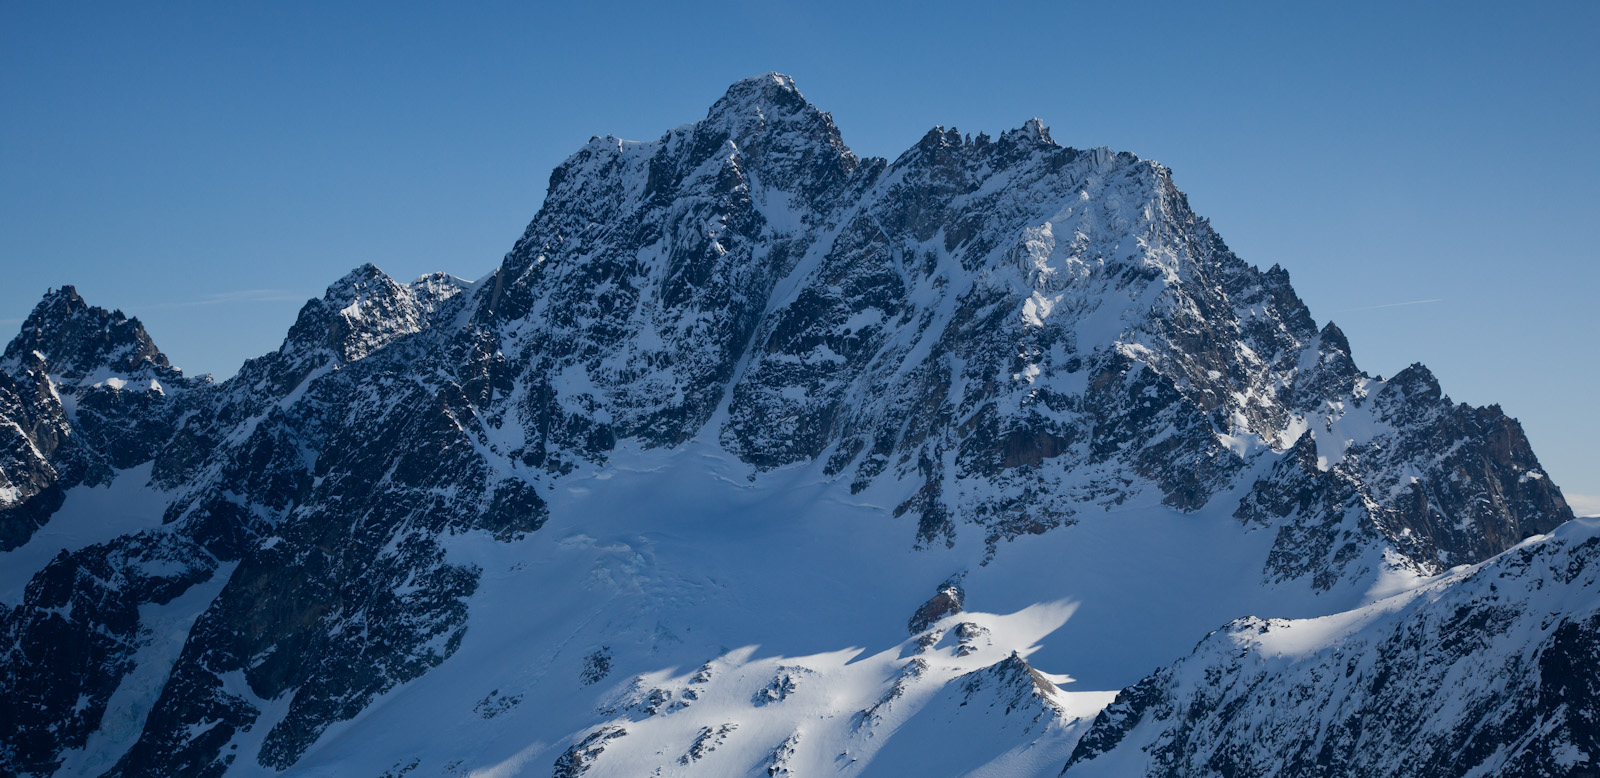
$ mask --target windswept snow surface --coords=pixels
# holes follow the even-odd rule
[[[1043,774],[1060,769],[1086,722],[1122,687],[1189,651],[1196,637],[1245,612],[1307,617],[1357,604],[1360,593],[1313,595],[1300,588],[1263,589],[1257,575],[1272,538],[1221,512],[1183,514],[1154,502],[1084,519],[1070,529],[1010,542],[1005,565],[985,566],[981,542],[915,551],[908,542],[916,522],[889,514],[898,496],[868,491],[854,497],[811,465],[769,474],[752,487],[748,468],[708,443],[677,452],[620,448],[608,467],[562,480],[544,529],[510,545],[474,533],[453,538],[450,557],[484,569],[465,640],[457,653],[430,674],[384,695],[353,721],[332,726],[289,775],[378,774],[417,762],[417,774],[546,775],[575,742],[614,726],[627,733],[596,741],[605,748],[585,775],[763,775],[788,743],[793,753],[779,765],[794,775]],[[1060,688],[1041,692],[1035,705],[991,704],[995,692],[966,676],[1006,661],[1014,652]],[[967,612],[948,616],[923,635],[935,640],[924,650],[906,630],[907,619],[946,579],[964,574]],[[253,759],[239,759],[230,775],[268,775]],[[610,671],[587,685],[598,652]],[[688,756],[709,726],[701,757]]]

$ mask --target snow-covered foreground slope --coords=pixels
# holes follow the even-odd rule
[[[375,774],[416,761],[421,775],[508,765],[502,774],[542,774],[588,733],[615,726],[627,731],[591,762],[596,775],[741,774],[783,750],[794,775],[836,772],[893,775],[934,765],[1028,775],[1063,763],[1085,722],[1124,684],[1186,650],[1194,636],[1240,612],[1320,613],[1336,601],[1295,586],[1271,592],[1240,571],[1259,570],[1270,538],[1225,515],[1186,515],[1153,501],[1091,518],[1065,532],[1017,539],[1006,551],[1013,564],[983,564],[987,550],[978,542],[918,551],[907,542],[916,524],[808,466],[789,468],[756,485],[738,461],[705,442],[676,451],[621,449],[606,468],[571,476],[549,502],[550,519],[541,531],[509,545],[472,532],[448,540],[447,556],[483,570],[479,588],[468,600],[471,628],[452,657],[426,676],[377,699],[356,720],[330,728],[292,771],[298,774]],[[127,525],[105,522],[101,534],[151,529],[160,522],[135,470],[109,488],[74,490],[52,524],[7,559],[14,573],[104,540],[73,532],[97,516],[126,516]],[[130,744],[126,719],[142,724],[160,687],[130,675],[108,707],[105,731],[65,757],[67,774],[108,768]],[[912,634],[906,625],[918,608],[950,580],[958,581],[965,609]],[[718,755],[678,763],[709,725],[738,727],[719,739]],[[178,646],[164,648],[152,616],[146,661],[171,666]],[[174,603],[186,625],[206,603],[187,595]],[[235,741],[246,753],[256,748],[271,719]],[[235,764],[238,774],[273,774],[247,762]],[[1050,674],[1036,687],[1028,665]],[[6,600],[20,600],[20,586],[7,585]],[[215,585],[195,593],[215,597]]]
[[[1549,535],[1532,539],[1486,563],[1457,570],[1425,586],[1349,612],[1308,620],[1243,618],[1208,636],[1188,657],[1123,691],[1078,744],[1066,776],[1306,775],[1471,776],[1594,775],[1600,750],[1600,543],[1600,520],[1576,519]]]
[[[1246,571],[1259,570],[1271,539],[1226,515],[1186,515],[1155,503],[1094,517],[1063,532],[1020,539],[1006,549],[1007,564],[985,564],[981,542],[919,551],[906,542],[915,522],[823,478],[815,466],[793,468],[753,486],[738,463],[707,444],[676,451],[619,451],[608,468],[569,479],[550,503],[551,519],[539,532],[511,545],[469,535],[452,541],[448,554],[484,568],[480,588],[469,601],[471,627],[456,654],[422,679],[379,698],[354,722],[331,728],[295,769],[334,774],[377,772],[418,759],[420,775],[454,764],[464,771],[515,763],[528,774],[543,774],[575,743],[596,732],[624,731],[594,747],[593,775],[757,775],[786,741],[791,774],[902,775],[918,765],[1023,775],[1060,768],[1083,724],[1121,687],[1187,650],[1196,636],[1244,611],[1310,615],[1353,602],[1296,588],[1266,590]],[[959,580],[966,609],[912,635],[907,620],[950,578]],[[1034,693],[1031,679],[1005,675],[1013,651],[1056,684]],[[718,733],[715,753],[681,762],[707,726]],[[609,670],[590,685],[598,655]]]
[[[1243,615],[1305,619],[1350,612],[1487,559],[1572,517],[1513,418],[1453,402],[1421,364],[1386,379],[1359,371],[1337,326],[1317,324],[1279,267],[1263,271],[1236,257],[1157,164],[1129,153],[1061,147],[1038,120],[992,138],[937,127],[895,161],[857,158],[831,121],[780,74],[737,82],[703,119],[644,143],[597,137],[553,172],[545,204],[498,267],[475,283],[434,274],[405,285],[364,264],[306,304],[281,346],[222,383],[182,377],[133,319],[88,305],[69,287],[47,293],[0,361],[0,721],[17,722],[0,743],[0,775],[212,776],[235,775],[1039,775],[1057,772],[1111,696],[1188,654],[1199,637]]]

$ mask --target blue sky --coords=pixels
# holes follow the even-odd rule
[[[644,139],[698,118],[732,80],[772,69],[787,73],[834,119],[858,154],[894,157],[935,124],[994,133],[1039,115],[1063,144],[1124,149],[1171,165],[1177,183],[1246,261],[1284,265],[1319,321],[1337,320],[1365,370],[1389,376],[1415,360],[1429,365],[1455,400],[1499,404],[1522,421],[1547,468],[1579,505],[1600,513],[1600,341],[1600,255],[1594,231],[1600,206],[1600,3],[833,3],[430,4],[167,4],[5,3],[0,9],[0,326],[13,329],[47,287],[73,283],[93,303],[138,315],[175,362],[189,371],[231,375],[244,358],[275,348],[302,301],[362,261],[407,279],[436,269],[475,279],[493,268],[539,206],[551,167],[596,133]]]

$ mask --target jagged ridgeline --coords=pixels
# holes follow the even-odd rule
[[[1118,555],[1225,614],[1197,631],[1180,622],[1151,625],[1150,655],[1169,663],[1210,628],[1272,602],[1313,617],[1368,605],[1381,584],[1480,563],[1573,518],[1514,418],[1452,402],[1421,364],[1386,380],[1361,372],[1336,326],[1318,326],[1278,266],[1263,271],[1235,256],[1156,163],[1128,153],[1060,146],[1037,119],[995,137],[936,128],[894,161],[859,158],[786,76],[770,74],[735,83],[702,120],[645,143],[597,136],[553,172],[543,207],[497,269],[475,283],[435,274],[405,285],[364,264],[305,305],[280,347],[222,382],[182,376],[136,320],[89,305],[69,286],[47,293],[0,360],[0,631],[0,775],[464,774],[495,765],[528,774],[816,774],[909,766],[959,741],[970,768],[1085,769],[1134,736],[1162,739],[1161,775],[1224,773],[1245,762],[1197,762],[1183,708],[1183,678],[1245,672],[1211,647],[1158,676],[1110,662],[1100,697],[1027,661],[1073,611],[1043,604],[1087,598],[1094,567],[1064,560]],[[385,741],[374,722],[436,719],[471,722]],[[1231,588],[1208,594],[1182,571],[1219,560]],[[1294,683],[1338,697],[1332,671],[1301,662]],[[1533,737],[1550,719],[1532,704],[1499,738]],[[1595,645],[1593,618],[1560,642],[1572,662]],[[1082,742],[1078,737],[1116,688],[1136,682]],[[1456,683],[1447,672],[1417,669],[1411,691]],[[1409,664],[1388,658],[1362,672],[1407,677]],[[855,609],[817,628],[812,616],[844,600]],[[847,664],[836,652],[865,644],[884,652]],[[980,612],[1002,601],[1041,605],[1006,616]],[[1111,592],[1105,608],[1143,607],[1133,594]],[[1463,771],[1506,758],[1480,748]],[[1303,759],[1260,774],[1311,774]],[[1101,657],[1129,651],[1081,637]],[[1478,650],[1454,643],[1440,667]],[[1546,689],[1524,671],[1518,695]]]

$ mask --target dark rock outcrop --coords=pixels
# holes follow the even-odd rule
[[[922,632],[945,617],[962,611],[965,598],[965,593],[961,585],[959,577],[953,577],[940,585],[934,596],[920,606],[908,621],[908,629],[913,635]]]

